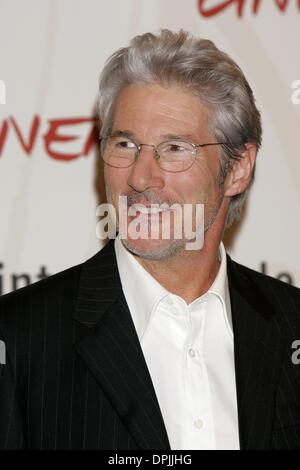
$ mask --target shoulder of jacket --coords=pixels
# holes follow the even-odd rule
[[[247,277],[251,279],[255,283],[260,285],[262,289],[264,285],[286,293],[300,299],[300,288],[285,282],[266,274],[260,272],[239,263],[233,260],[228,255],[229,263],[229,269],[238,273],[245,278]]]
[[[66,297],[72,297],[76,291],[79,281],[81,271],[83,264],[79,264],[52,275],[46,278],[1,296],[0,299],[0,317],[3,315],[10,314],[11,311],[16,310],[24,311],[29,304],[39,305],[41,303],[45,302],[45,298],[50,301],[62,293]]]

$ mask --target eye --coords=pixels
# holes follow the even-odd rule
[[[181,152],[187,150],[182,145],[174,143],[169,143],[167,146],[166,150],[170,152]]]
[[[130,140],[123,137],[115,137],[113,138],[114,142],[114,146],[117,148],[127,150],[136,149],[136,144]]]
[[[175,141],[170,141],[163,143],[161,147],[162,151],[168,154],[175,154],[173,153],[179,154],[183,154],[187,152],[193,151],[193,149],[187,142],[174,140]]]

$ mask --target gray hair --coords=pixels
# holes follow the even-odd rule
[[[100,77],[100,92],[98,105],[102,136],[107,135],[111,132],[116,101],[122,89],[133,83],[159,83],[163,85],[178,85],[188,89],[200,99],[201,103],[205,104],[211,112],[210,130],[217,141],[229,143],[221,146],[220,159],[220,185],[223,184],[228,171],[236,160],[240,158],[246,143],[254,143],[258,151],[261,144],[262,131],[260,114],[255,104],[253,93],[241,69],[227,54],[219,50],[211,40],[195,38],[189,33],[182,30],[175,32],[164,29],[157,35],[148,33],[134,37],[128,47],[117,50],[107,61]],[[242,208],[251,183],[244,192],[232,197],[227,217],[226,226],[230,225],[235,218],[240,218]],[[253,169],[252,182],[254,177]]]

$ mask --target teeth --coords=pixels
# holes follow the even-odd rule
[[[165,209],[157,207],[146,207],[142,205],[136,204],[135,204],[131,206],[130,211],[133,210],[136,212],[139,212],[143,214],[151,214],[151,215],[166,211],[168,209]]]

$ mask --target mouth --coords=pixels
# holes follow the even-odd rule
[[[148,215],[155,215],[161,213],[166,212],[170,210],[170,208],[165,207],[161,207],[157,204],[155,204],[145,205],[140,203],[136,203],[131,205],[128,207],[128,215],[131,216],[129,215],[135,216],[139,214]]]

